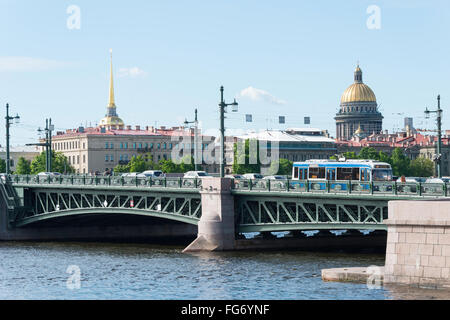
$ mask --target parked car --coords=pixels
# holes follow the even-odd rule
[[[189,171],[184,174],[184,178],[199,178],[211,176],[209,174],[204,171]]]
[[[405,177],[405,183],[420,183],[418,182],[424,183],[427,179],[428,178],[418,177]],[[402,178],[400,176],[396,181],[397,183],[401,183]]]
[[[262,179],[266,180],[287,180],[287,178],[283,176],[277,175],[273,175],[271,176],[267,176]]]
[[[444,178],[430,178],[426,180],[424,185],[423,186],[423,192],[426,193],[441,194],[444,190],[442,185],[441,187],[441,185],[450,183],[450,178],[446,178],[442,177]]]
[[[164,178],[165,176],[165,174],[160,170],[148,170],[143,172],[139,174],[138,173],[138,177],[143,177],[160,178]]]
[[[57,172],[42,172],[38,173],[38,176],[47,176],[56,177],[61,176],[61,173]]]
[[[121,176],[124,177],[135,177],[139,175],[139,173],[135,172],[131,172],[133,173],[122,173]]]
[[[230,175],[225,175],[225,178],[238,179],[244,179],[244,176],[239,174],[228,174]]]
[[[263,175],[256,173],[248,173],[243,175],[244,179],[252,179],[250,180],[259,179],[263,179],[264,177]]]

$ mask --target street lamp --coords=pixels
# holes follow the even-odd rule
[[[438,139],[436,147],[436,154],[433,158],[436,164],[437,175],[438,179],[442,177],[441,166],[441,156],[442,158],[441,149],[441,128],[442,122],[441,124],[442,114],[443,110],[440,107],[440,96],[439,94],[437,98],[438,102],[438,105],[437,110],[433,111],[429,111],[427,107],[425,111],[425,116],[428,120],[430,116],[430,113],[436,113],[437,115],[437,129]]]
[[[10,174],[10,145],[9,141],[10,137],[9,131],[11,124],[11,120],[14,120],[16,124],[19,123],[20,119],[19,115],[17,113],[15,117],[13,117],[9,116],[9,105],[7,102],[6,107],[6,118],[5,116],[6,124],[6,174]]]
[[[225,115],[225,109],[228,105],[233,107],[233,112],[237,112],[238,110],[237,108],[238,104],[234,98],[234,102],[230,104],[226,104],[223,97],[224,89],[222,85],[220,89],[221,93],[221,101],[219,105],[220,109],[220,126],[221,150],[220,155],[221,153],[220,166],[220,177],[223,178],[225,174],[225,146],[224,142],[225,136],[225,128],[224,123]]]
[[[189,124],[193,123],[194,125],[194,161],[195,171],[198,171],[198,126],[197,109],[195,109],[195,120],[193,121],[187,121],[187,118],[184,123],[186,127]],[[201,160],[200,160],[201,162],[203,161]]]

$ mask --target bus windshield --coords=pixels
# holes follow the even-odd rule
[[[373,177],[373,181],[392,181],[393,177],[392,176],[392,170],[390,169],[375,169],[372,171]]]

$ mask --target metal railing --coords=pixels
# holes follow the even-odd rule
[[[9,180],[16,184],[43,185],[61,185],[84,186],[112,186],[135,187],[176,188],[196,189],[201,187],[201,179],[191,178],[161,178],[143,177],[99,176],[83,176],[77,175],[63,176],[65,175],[58,176],[18,175],[11,175]]]
[[[448,197],[449,184],[440,183],[409,183],[387,182],[372,182],[350,181],[325,181],[303,180],[242,180],[234,180],[232,186],[233,190],[240,191],[254,191],[277,192],[297,192],[326,193],[335,194],[390,195],[421,196]]]
[[[273,180],[255,179],[251,180],[243,179],[234,179],[232,185],[232,190],[238,191],[273,192],[299,192],[340,194],[393,195],[446,197],[450,196],[448,190],[450,189],[448,184],[438,183],[418,183],[378,182],[344,181],[291,180]],[[109,186],[171,188],[201,189],[202,183],[202,179],[192,178],[171,177],[159,178],[145,177],[99,176],[84,176],[80,175],[58,176],[18,175],[10,175],[8,180],[15,184],[44,185]]]

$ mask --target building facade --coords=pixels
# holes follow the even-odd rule
[[[335,118],[336,122],[336,136],[337,140],[349,140],[356,134],[360,136],[369,135],[375,133],[380,133],[382,130],[382,123],[383,117],[378,110],[378,107],[375,94],[370,87],[363,83],[362,71],[358,65],[354,73],[354,83],[346,89],[341,98],[340,109]]]
[[[236,137],[236,141],[255,140],[266,143],[262,144],[263,148],[267,148],[267,152],[269,157],[276,151],[280,159],[286,159],[293,162],[298,161],[303,161],[311,159],[328,159],[337,153],[336,143],[334,139],[330,138],[328,132],[324,130],[308,128],[291,128],[283,131],[279,130],[269,130],[258,132],[253,132],[242,136]]]
[[[68,159],[69,163],[79,174],[100,173],[110,170],[120,164],[125,165],[134,157],[143,155],[146,161],[156,162],[171,159],[176,161],[187,155],[195,156],[194,150],[198,151],[199,168],[213,173],[218,171],[218,165],[208,164],[204,161],[203,155],[209,156],[207,150],[211,150],[214,157],[215,138],[197,133],[198,139],[197,148],[195,148],[194,130],[181,127],[168,128],[164,127],[157,128],[148,126],[144,128],[137,126],[133,128],[122,120],[117,113],[117,108],[115,103],[112,62],[111,58],[109,97],[106,115],[100,122],[99,127],[81,128],[59,132],[52,138],[52,150],[63,153]]]

